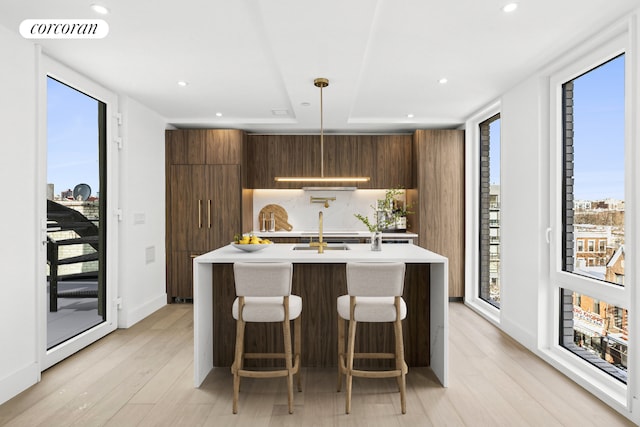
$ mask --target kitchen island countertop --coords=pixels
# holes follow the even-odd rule
[[[233,263],[238,261],[269,262],[279,262],[284,261],[296,263],[335,263],[358,262],[393,262],[398,261],[408,263],[446,263],[447,258],[418,246],[411,244],[385,245],[381,251],[371,251],[371,244],[344,244],[349,250],[327,250],[322,254],[318,254],[317,250],[293,250],[297,246],[309,246],[306,244],[269,244],[262,250],[254,252],[247,252],[229,245],[223,247],[195,258],[195,263]]]
[[[213,281],[213,265],[218,264],[231,264],[242,261],[249,262],[288,262],[304,264],[322,263],[327,264],[345,264],[349,262],[389,262],[400,261],[409,264],[429,264],[430,278],[424,278],[424,284],[429,287],[429,307],[425,307],[429,319],[430,367],[443,386],[448,386],[448,258],[411,244],[384,245],[382,251],[371,251],[371,244],[347,244],[349,250],[326,250],[322,255],[313,250],[293,250],[296,244],[270,244],[263,250],[255,252],[246,252],[229,245],[194,258],[194,386],[199,387],[213,367],[213,347],[217,344],[213,331],[213,289],[216,285]]]

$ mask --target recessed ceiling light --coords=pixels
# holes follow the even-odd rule
[[[407,113],[407,118],[414,118],[414,114],[413,113],[409,113],[408,115]]]
[[[509,3],[505,5],[502,7],[503,12],[508,13],[515,11],[518,7],[518,3]]]
[[[218,112],[214,115],[216,115],[216,117],[221,117],[224,115],[220,112]]]
[[[448,79],[443,77],[444,78],[440,78],[438,82],[441,84],[446,84],[448,81]]]
[[[177,82],[178,86],[184,87],[188,86],[189,83],[186,81],[179,81]]]
[[[105,15],[109,13],[109,9],[106,7],[102,5],[96,4],[92,4],[91,6],[92,10],[93,10],[98,13],[101,14]]]

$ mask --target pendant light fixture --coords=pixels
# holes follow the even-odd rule
[[[321,176],[312,177],[314,176],[306,177],[275,177],[275,182],[356,182],[368,182],[371,177],[324,177],[324,145],[323,114],[323,89],[329,85],[329,80],[326,78],[316,78],[314,81],[314,86],[320,88],[320,162]]]

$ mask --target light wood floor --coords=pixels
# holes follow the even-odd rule
[[[285,379],[243,379],[238,415],[232,415],[232,378],[228,368],[215,369],[200,389],[193,388],[192,305],[169,305],[128,330],[119,330],[43,373],[43,381],[0,406],[0,425],[15,426],[270,426],[566,426],[624,426],[633,424],[546,364],[460,303],[450,303],[450,388],[442,388],[428,368],[410,368],[408,376],[407,415],[401,415],[398,389],[392,379],[354,379],[352,414],[344,415],[344,393],[335,392],[336,373],[333,369],[303,369],[303,392],[295,394],[295,414],[288,415]]]

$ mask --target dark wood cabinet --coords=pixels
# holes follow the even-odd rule
[[[193,299],[192,272],[192,258],[225,245],[232,241],[234,234],[242,232],[244,227],[250,230],[252,213],[251,198],[244,189],[242,158],[246,136],[243,132],[232,130],[178,130],[166,132],[167,169],[167,212],[167,295],[169,301]]]
[[[411,161],[412,139],[411,135],[324,135],[324,176],[370,176],[370,182],[357,184],[357,188],[377,188],[381,189],[401,187],[408,188],[411,184]],[[274,178],[278,176],[321,176],[319,136],[301,135],[249,135],[247,151],[248,174],[247,179],[250,188],[300,188],[300,183],[275,182]],[[351,183],[343,183],[337,182],[330,185],[354,185]],[[311,182],[306,184],[311,186],[323,184]]]
[[[249,188],[278,188],[282,189],[293,188],[300,188],[299,183],[279,182],[273,180],[278,176],[319,176],[321,172],[320,165],[320,152],[319,137],[306,135],[249,135],[247,150],[247,178]]]
[[[464,200],[465,194],[464,171],[464,130],[417,130],[414,135],[413,160],[414,182],[407,194],[408,201],[413,204],[412,210],[415,214],[408,216],[409,230],[418,234],[418,245],[432,251],[447,257],[449,261],[449,297],[464,297],[464,264],[465,230],[464,219],[465,211]]]
[[[244,131],[222,129],[218,130],[204,129],[182,129],[180,130],[170,130],[166,132],[166,155],[171,164],[242,164],[243,146],[241,142],[245,137]]]
[[[410,188],[412,181],[412,137],[408,135],[400,137],[392,135],[377,136],[376,165],[384,165],[375,176],[375,188]]]
[[[337,297],[346,293],[346,273],[344,264],[295,263],[291,293],[302,296],[302,344],[301,365],[307,367],[337,367],[337,329],[335,301]],[[409,366],[427,366],[429,362],[430,343],[429,338],[429,311],[424,309],[430,305],[429,287],[425,285],[425,278],[429,278],[429,264],[407,264],[405,278],[404,295],[410,315],[403,321],[405,360]],[[235,322],[230,314],[235,295],[232,264],[214,264],[213,268],[213,335],[217,338],[213,356],[215,366],[230,366],[233,361],[234,350]],[[248,323],[246,331],[246,351],[278,352],[282,348],[282,325],[275,323]],[[363,352],[383,348],[392,353],[394,344],[392,323],[358,324],[359,332],[356,347]],[[359,361],[360,365],[374,368],[389,367],[389,360]],[[247,360],[247,366],[273,366],[278,362],[253,360]]]

